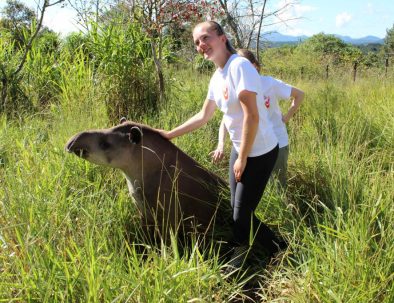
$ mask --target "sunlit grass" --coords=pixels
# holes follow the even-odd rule
[[[139,220],[128,193],[126,184],[120,172],[90,164],[66,153],[63,148],[68,138],[82,129],[108,127],[118,122],[108,121],[100,88],[91,84],[91,71],[75,65],[75,73],[64,73],[59,103],[49,107],[45,112],[19,120],[0,118],[0,302],[226,302],[242,293],[242,281],[225,281],[219,272],[222,265],[217,256],[192,245],[184,252],[172,240],[172,245],[152,247],[143,242],[138,230]],[[394,214],[394,186],[393,115],[394,85],[387,80],[379,81],[363,79],[355,83],[315,81],[300,81],[295,84],[306,92],[306,98],[299,113],[289,125],[290,140],[289,187],[285,195],[280,195],[272,184],[268,187],[258,209],[260,218],[282,234],[290,243],[290,247],[278,264],[268,267],[259,281],[258,297],[269,302],[392,302],[394,298],[394,232],[392,225]],[[172,74],[174,84],[168,102],[157,116],[141,117],[142,122],[167,129],[179,124],[199,110],[205,97],[208,77],[187,71]],[[227,179],[227,164],[217,166],[211,163],[208,154],[215,146],[220,115],[202,129],[173,141],[206,167]]]

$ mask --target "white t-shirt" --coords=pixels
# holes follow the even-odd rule
[[[282,120],[282,113],[280,109],[278,101],[284,99],[289,99],[291,95],[292,86],[289,85],[277,79],[273,78],[269,76],[262,76],[260,77],[264,93],[264,106],[268,109],[269,117],[273,125],[273,129],[275,134],[278,139],[279,143],[279,148],[285,147],[289,144],[288,135],[285,123]]]
[[[207,97],[209,100],[213,100],[224,114],[223,116],[224,122],[234,146],[235,150],[239,153],[242,136],[243,119],[244,115],[238,96],[241,91],[246,90],[256,93],[257,102],[257,106],[259,114],[259,123],[257,132],[249,157],[255,157],[266,153],[273,149],[278,143],[278,141],[274,133],[272,124],[268,117],[268,111],[264,104],[263,93],[263,89],[258,72],[248,60],[234,53],[229,59],[223,69],[217,68],[210,81]]]

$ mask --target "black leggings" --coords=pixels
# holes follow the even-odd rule
[[[233,167],[238,155],[234,148],[232,148],[230,160],[229,172],[231,192],[231,204],[233,211],[233,239],[235,246],[248,245],[251,229],[251,223],[252,221],[254,241],[260,243],[271,255],[279,250],[277,246],[278,241],[274,233],[262,222],[255,216],[254,212],[261,198],[272,171],[278,155],[279,146],[277,146],[269,152],[260,156],[247,158],[247,163],[240,182],[236,182],[233,170]]]

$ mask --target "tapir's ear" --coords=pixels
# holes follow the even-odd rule
[[[135,126],[130,129],[129,138],[130,142],[134,144],[136,144],[140,143],[142,136],[143,136],[142,131],[139,127]]]
[[[127,121],[126,117],[121,117],[120,120],[120,124],[122,124],[126,122]]]

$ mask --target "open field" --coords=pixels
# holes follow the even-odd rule
[[[139,252],[140,242],[128,243],[129,238],[138,239],[138,221],[134,207],[128,195],[126,183],[120,172],[93,165],[66,153],[63,147],[69,137],[79,131],[91,128],[102,128],[117,124],[107,118],[104,98],[99,85],[94,85],[89,70],[72,72],[62,81],[58,101],[41,112],[16,119],[0,118],[0,302],[227,302],[236,297],[242,297],[243,279],[231,282],[224,281],[220,274],[221,265],[216,256],[193,247],[185,254],[179,252],[175,243],[168,247],[147,247],[144,257]],[[285,196],[278,194],[272,185],[268,188],[258,208],[259,216],[290,241],[290,247],[276,266],[268,267],[260,281],[257,297],[264,302],[381,302],[390,303],[394,301],[394,100],[394,79],[366,77],[353,82],[334,80],[301,80],[291,83],[305,90],[306,97],[299,113],[290,123],[289,189]],[[138,122],[168,129],[177,125],[199,110],[205,96],[209,77],[190,70],[178,70],[167,76],[172,82],[167,103],[159,106],[158,114],[141,116]],[[204,166],[226,178],[227,163],[217,166],[211,163],[208,154],[215,147],[220,113],[203,129],[174,140],[175,144],[199,161]]]

